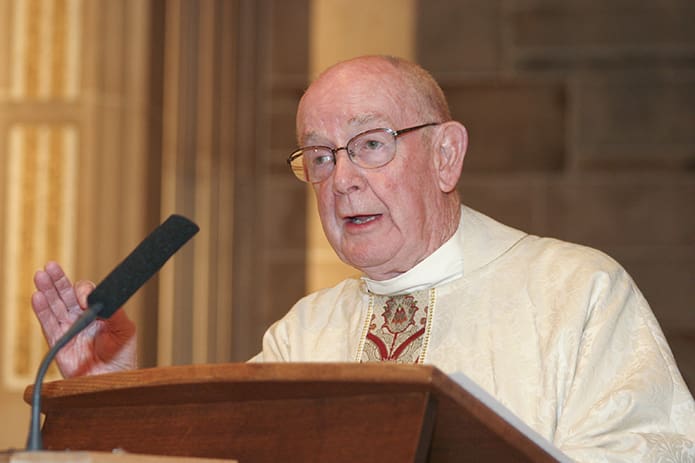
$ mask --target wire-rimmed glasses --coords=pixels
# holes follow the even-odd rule
[[[295,176],[302,181],[312,183],[318,183],[329,177],[335,167],[337,151],[345,150],[351,162],[363,168],[370,169],[381,167],[390,162],[395,156],[397,138],[401,135],[423,128],[438,125],[438,121],[423,124],[398,130],[387,128],[376,128],[359,133],[350,139],[344,147],[332,148],[327,146],[317,145],[299,148],[288,157],[287,162]]]

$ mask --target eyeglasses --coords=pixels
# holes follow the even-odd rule
[[[376,128],[357,134],[348,141],[344,147],[334,148],[318,145],[299,148],[288,157],[287,162],[295,176],[302,181],[312,183],[317,183],[321,182],[330,176],[336,166],[336,155],[338,151],[345,150],[351,162],[362,168],[372,169],[384,166],[395,157],[396,149],[396,141],[399,136],[420,129],[441,124],[436,121],[399,130],[395,130],[388,128]]]

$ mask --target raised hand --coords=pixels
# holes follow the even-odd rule
[[[56,357],[57,364],[64,377],[99,374],[136,368],[136,332],[135,325],[127,316],[123,310],[119,310],[107,320],[96,320],[67,344]],[[87,307],[87,296],[94,288],[94,283],[87,281],[79,281],[73,286],[61,267],[55,262],[48,262],[43,270],[36,271],[34,281],[37,290],[32,296],[32,307],[42,327],[44,335],[51,346],[61,337]]]

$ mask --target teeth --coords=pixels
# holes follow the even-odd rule
[[[353,223],[357,224],[361,224],[369,222],[375,219],[377,217],[375,216],[360,216],[356,217],[351,217],[350,220]]]

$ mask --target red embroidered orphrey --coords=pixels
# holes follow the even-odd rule
[[[377,327],[377,311],[372,315],[361,360],[362,362],[377,361],[388,361],[400,363],[417,363],[421,354],[427,318],[428,306],[422,308],[418,307],[419,301],[427,301],[427,291],[420,291],[413,294],[394,296],[375,296],[374,307],[380,307],[383,323]]]

